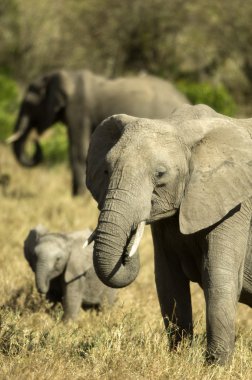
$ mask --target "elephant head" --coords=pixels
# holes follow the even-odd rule
[[[98,276],[107,285],[113,287],[123,287],[132,282],[137,275],[139,262],[137,255],[133,255],[131,247],[139,244],[135,240],[139,226],[178,214],[181,233],[190,234],[211,226],[219,221],[232,209],[252,194],[252,164],[251,120],[231,119],[218,114],[210,108],[204,105],[194,106],[187,105],[177,110],[166,120],[153,120],[133,117],[126,115],[115,115],[107,119],[95,130],[90,143],[87,166],[87,186],[98,203],[100,214],[95,235],[94,254],[94,265]]]
[[[40,78],[29,85],[23,100],[21,104],[14,130],[14,134],[6,141],[12,143],[15,156],[20,164],[26,167],[31,167],[39,164],[42,160],[42,151],[39,142],[35,140],[35,150],[33,156],[29,157],[25,151],[26,142],[31,131],[34,130],[40,135],[55,122],[62,120],[65,104],[64,79],[64,73],[59,71],[55,73],[49,74]]]
[[[90,268],[92,267],[92,255],[90,255],[90,251],[91,247],[85,250],[82,247],[84,239],[90,234],[90,230],[80,231],[71,234],[49,233],[45,227],[40,225],[30,231],[24,243],[24,254],[32,269],[35,274],[36,285],[39,292],[45,294],[49,291],[50,281],[64,273],[64,278],[66,283],[70,282],[77,278]]]
[[[35,274],[36,285],[39,292],[45,294],[49,291],[50,281],[62,274],[65,269],[69,256],[69,251],[67,248],[67,244],[65,235],[48,233],[44,227],[38,226],[30,231],[24,243],[24,254],[32,269]]]

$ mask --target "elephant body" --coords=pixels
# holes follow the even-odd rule
[[[100,215],[95,233],[94,264],[97,275],[106,285],[117,288],[126,286],[136,279],[139,268],[139,256],[134,253],[141,237],[144,223],[151,224],[154,247],[155,273],[157,291],[164,323],[169,332],[171,346],[175,348],[184,335],[193,336],[193,329],[190,281],[199,283],[204,292],[206,307],[207,347],[206,357],[209,362],[225,363],[232,355],[235,339],[235,318],[237,302],[243,302],[252,307],[252,126],[252,119],[234,119],[219,114],[206,105],[185,105],[177,109],[165,120],[153,120],[123,115],[115,115],[105,120],[96,130],[91,139],[87,163],[87,185],[98,204]]]
[[[25,153],[25,144],[31,130],[35,129],[39,135],[56,122],[60,121],[66,125],[69,139],[69,155],[72,174],[72,188],[73,196],[82,193],[85,189],[85,172],[86,158],[90,137],[95,128],[103,119],[114,114],[125,113],[141,117],[158,118],[166,117],[174,108],[184,103],[189,103],[186,97],[181,94],[171,83],[152,76],[146,75],[113,79],[109,80],[85,70],[79,71],[70,71],[62,70],[43,76],[29,85],[21,105],[13,136],[8,139],[13,143],[13,149],[18,162],[27,167],[36,166],[42,159],[42,152],[38,141],[36,141],[36,149],[33,157],[28,157]]]
[[[208,346],[207,360],[211,362],[216,360],[221,363],[225,362],[233,350],[235,337],[235,316],[236,306],[238,301],[252,307],[252,245],[247,242],[248,230],[251,238],[252,234],[251,220],[252,210],[252,197],[241,205],[241,211],[235,213],[213,229],[209,228],[186,236],[180,232],[178,214],[168,219],[155,222],[151,225],[155,251],[155,279],[160,306],[166,328],[169,329],[169,322],[175,323],[175,329],[171,333],[171,346],[175,346],[184,334],[193,334],[193,326],[190,287],[190,281],[198,283],[204,291],[206,303]],[[223,238],[225,232],[229,237],[228,243],[234,252],[233,257],[230,258],[230,248],[222,251],[217,247],[220,257],[215,257],[216,251],[212,246],[218,238],[221,244],[227,244]],[[246,218],[246,229],[242,230],[244,225],[235,219],[241,219],[245,213]],[[173,317],[174,307],[174,299],[176,303],[176,313]]]
[[[107,302],[110,306],[113,304],[116,298],[116,294],[115,290],[107,287],[99,280],[94,270],[92,257],[93,251],[92,245],[83,249],[83,243],[90,234],[90,230],[79,231],[72,233],[65,234],[61,233],[50,233],[42,226],[40,225],[30,231],[24,243],[24,253],[27,260],[35,274],[36,285],[39,292],[45,294],[48,299],[52,302],[62,302],[64,313],[63,320],[76,319],[81,307],[84,309],[93,308],[99,308]]]

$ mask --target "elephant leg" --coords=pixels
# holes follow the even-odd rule
[[[67,322],[67,321],[76,319],[81,308],[82,302],[82,294],[80,290],[80,287],[78,283],[78,280],[77,280],[65,286],[65,289],[63,299],[63,311],[64,309],[63,321]]]
[[[72,173],[72,194],[75,195],[82,194],[86,189],[86,160],[89,144],[91,131],[90,128],[90,124],[89,120],[84,120],[78,124],[78,129],[77,127],[73,128],[69,127],[69,148],[70,162]]]
[[[165,327],[169,335],[170,345],[171,348],[176,348],[177,344],[181,341],[183,337],[188,336],[192,339],[193,331],[191,298],[189,281],[184,274],[180,265],[179,259],[175,252],[167,244],[167,240],[164,236],[164,230],[160,226],[164,223],[161,221],[153,224],[152,227],[152,231],[154,244],[155,278],[157,290],[161,311],[164,321]]]
[[[231,356],[234,348],[235,338],[235,320],[237,303],[240,296],[243,280],[244,263],[247,247],[250,219],[251,215],[247,207],[242,207],[242,209],[223,222],[210,232],[207,239],[208,243],[208,252],[204,253],[203,261],[202,280],[206,303],[207,345],[207,360],[210,362],[217,362],[223,365]]]

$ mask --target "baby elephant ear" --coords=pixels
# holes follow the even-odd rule
[[[185,234],[190,234],[215,224],[228,214],[228,212],[252,195],[252,138],[247,128],[239,125],[239,119],[236,123],[226,120],[215,119],[207,122],[215,124],[201,141],[196,144],[192,149],[192,155],[190,165],[190,176],[180,208],[180,231]]]
[[[26,259],[30,264],[31,265],[32,264],[32,260],[34,253],[34,249],[40,237],[48,232],[47,228],[41,224],[39,224],[34,228],[30,230],[24,242],[24,254]]]
[[[85,239],[83,237],[70,241],[68,244],[68,249],[70,250],[70,254],[69,259],[66,266],[65,274],[64,278],[66,283],[76,280],[86,272],[93,264],[93,260],[92,256],[93,250],[93,244],[91,244],[85,248],[83,248],[83,244]]]
[[[31,229],[24,242],[24,255],[27,261],[31,264],[32,262],[32,258],[35,246],[37,242],[38,236],[36,229]]]
[[[38,235],[43,235],[49,232],[47,228],[43,225],[42,224],[38,224],[35,228],[36,231]]]

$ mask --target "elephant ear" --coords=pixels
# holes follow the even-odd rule
[[[239,120],[234,121],[217,119],[205,120],[208,131],[203,138],[192,147],[192,153],[190,165],[190,178],[185,190],[185,194],[181,203],[179,219],[181,232],[185,234],[190,234],[210,226],[216,223],[226,216],[230,211],[246,199],[252,196],[252,139],[248,129],[239,124]]]
[[[98,203],[98,207],[101,208],[109,181],[109,169],[106,157],[111,148],[115,145],[122,135],[127,125],[135,120],[137,118],[122,114],[114,115],[104,120],[95,130],[91,138],[87,159],[86,185],[92,194],[94,198]]]
[[[93,256],[92,258],[93,250],[93,243],[89,245],[85,248],[83,248],[83,244],[86,238],[82,236],[76,239],[71,239],[68,243],[68,248],[70,253],[68,262],[67,262],[64,279],[66,283],[68,283],[79,278],[80,276],[84,275],[87,270],[93,265]]]
[[[40,237],[48,232],[47,228],[45,227],[41,224],[39,224],[34,228],[30,230],[24,242],[24,255],[26,259],[29,263],[33,270],[33,265],[34,249]]]
[[[46,85],[45,102],[45,127],[49,127],[51,125],[56,121],[56,117],[60,110],[65,107],[66,103],[66,96],[64,92],[63,79],[63,75],[60,71],[52,74],[45,78]]]

